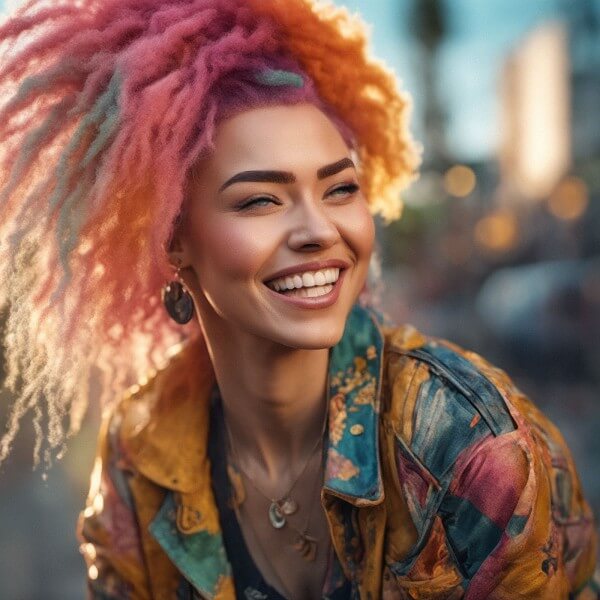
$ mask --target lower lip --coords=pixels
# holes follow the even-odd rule
[[[333,289],[329,292],[327,294],[315,297],[301,297],[285,295],[275,291],[265,284],[268,290],[278,298],[291,305],[302,308],[315,309],[325,308],[331,306],[337,301],[347,268],[340,271],[338,279],[333,286]]]

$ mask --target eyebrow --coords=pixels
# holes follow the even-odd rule
[[[221,192],[230,185],[240,182],[266,182],[282,184],[296,183],[296,177],[293,173],[285,171],[267,170],[252,170],[238,173],[230,178],[219,188],[219,192]],[[317,170],[317,178],[320,180],[330,177],[348,168],[356,168],[354,163],[350,158],[346,157],[334,163],[322,167]]]

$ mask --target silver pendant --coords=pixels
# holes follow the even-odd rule
[[[272,502],[269,507],[268,513],[270,522],[273,527],[277,529],[281,529],[285,524],[286,520],[281,511],[277,503]]]

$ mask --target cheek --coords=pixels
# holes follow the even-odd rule
[[[255,227],[246,219],[238,219],[234,221],[224,218],[218,218],[205,222],[204,226],[196,228],[195,237],[197,241],[194,245],[195,260],[201,280],[211,274],[217,274],[220,279],[248,280],[255,276],[272,248],[269,242],[269,237]]]
[[[340,224],[347,242],[352,248],[359,260],[369,260],[373,250],[375,238],[375,224],[372,216],[368,209],[366,202],[361,203],[357,203],[351,212],[347,214]]]

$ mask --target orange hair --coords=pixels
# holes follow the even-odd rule
[[[420,161],[420,151],[407,130],[411,99],[400,91],[396,76],[380,62],[368,55],[368,31],[363,21],[357,16],[352,16],[346,9],[313,0],[248,0],[254,10],[272,17],[280,24],[285,44],[313,80],[322,99],[334,108],[343,121],[349,125],[357,137],[362,168],[362,186],[374,214],[381,214],[387,223],[400,218],[402,206],[400,193],[415,177]]]

